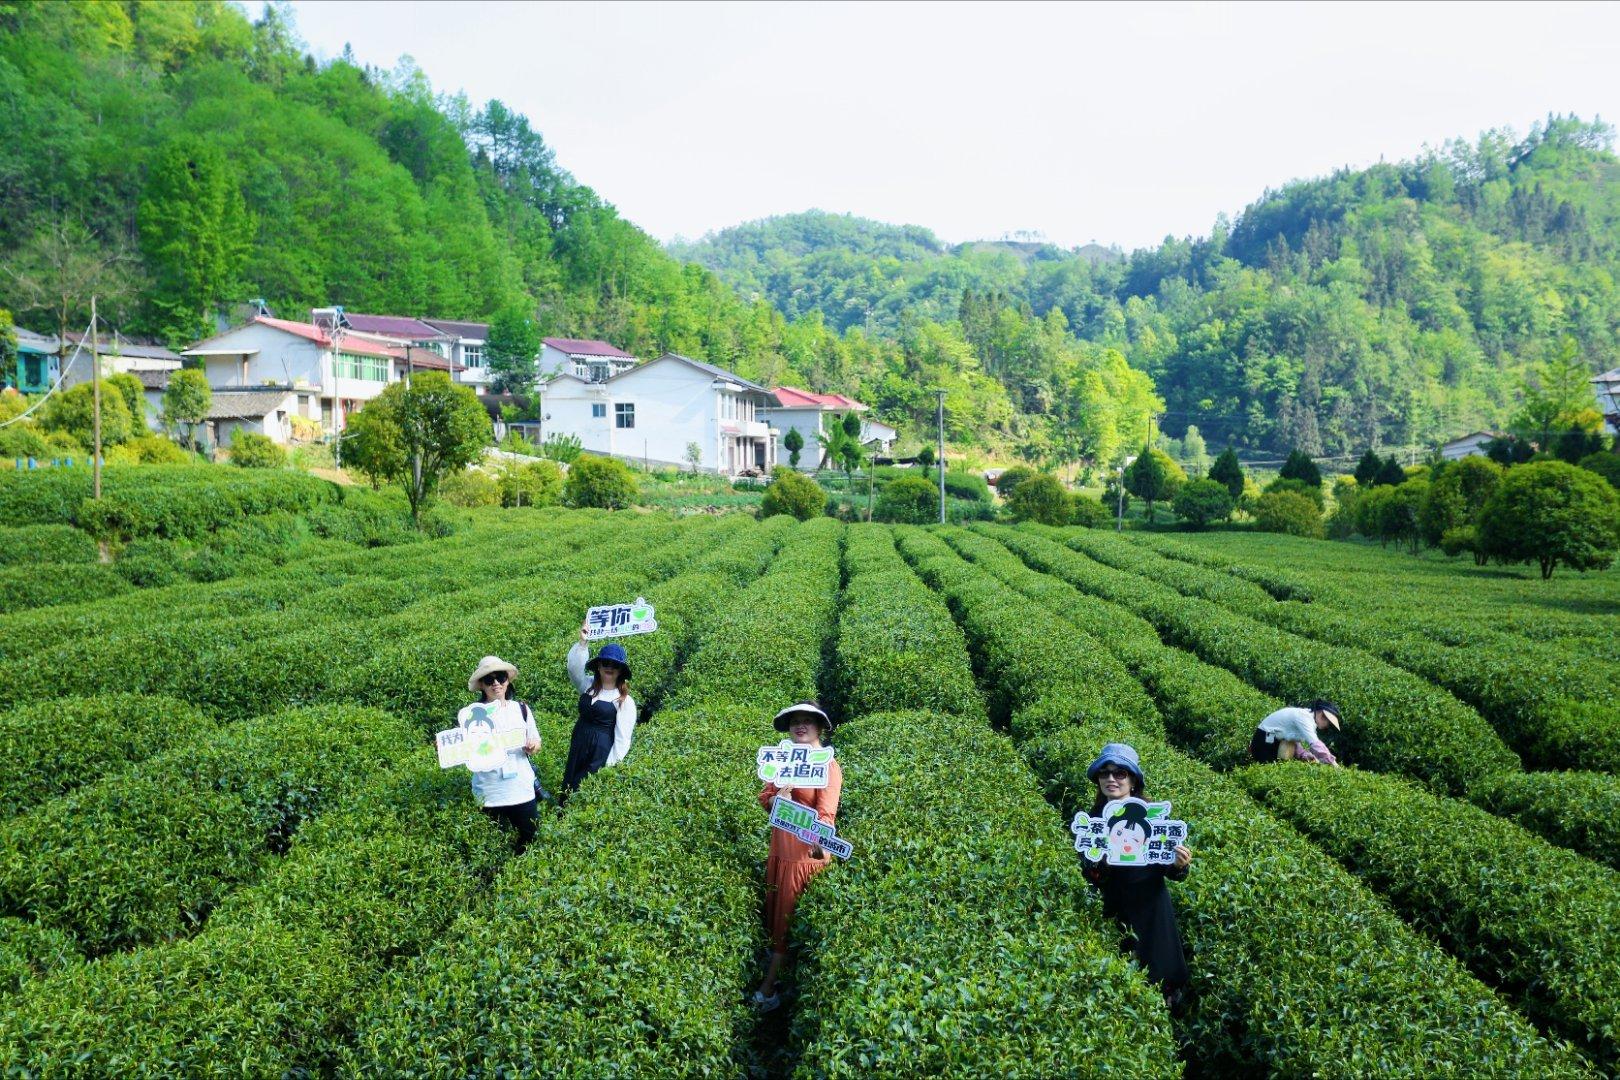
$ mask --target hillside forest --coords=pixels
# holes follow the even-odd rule
[[[1508,425],[1549,364],[1612,367],[1620,306],[1613,130],[1600,122],[1552,116],[1521,138],[1499,130],[1400,162],[1283,185],[1210,233],[1131,253],[1026,243],[945,244],[925,229],[815,212],[755,222],[665,249],[563,168],[531,121],[503,104],[437,91],[407,58],[391,71],[309,55],[285,6],[270,4],[258,18],[220,2],[0,3],[0,233],[0,309],[45,334],[82,330],[93,292],[112,327],[181,344],[213,331],[220,313],[257,298],[288,318],[331,303],[355,310],[532,324],[540,333],[605,338],[643,357],[671,350],[732,368],[749,379],[854,395],[915,439],[931,431],[936,388],[946,390],[947,439],[968,457],[1069,465],[1111,464],[1158,427],[1265,458],[1291,449],[1349,458],[1369,447],[1427,445],[1480,427]]]

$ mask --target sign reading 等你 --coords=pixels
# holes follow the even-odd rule
[[[500,724],[494,711],[483,705],[474,705],[465,724],[436,733],[436,743],[440,768],[452,768],[465,765],[471,772],[482,772],[500,769],[505,765],[507,752],[524,745],[525,730],[522,724],[512,725]]]
[[[1100,816],[1092,817],[1083,811],[1076,813],[1070,827],[1075,836],[1075,847],[1087,861],[1096,862],[1105,860],[1112,865],[1141,866],[1174,864],[1174,848],[1187,840],[1188,828],[1185,821],[1170,819],[1171,804],[1167,802],[1147,802],[1137,797],[1111,800],[1103,808]]]
[[[585,632],[588,640],[598,640],[653,632],[658,629],[654,606],[643,597],[638,596],[632,603],[596,606],[587,610],[585,621]]]
[[[840,859],[849,859],[853,847],[847,840],[837,837],[834,827],[821,821],[813,809],[778,794],[773,800],[770,821],[771,827],[784,831],[805,843],[818,846]]]
[[[799,745],[785,739],[778,744],[763,746],[758,750],[756,761],[758,779],[784,787],[825,788],[828,783],[830,765],[834,757],[834,749],[830,747],[814,747]]]

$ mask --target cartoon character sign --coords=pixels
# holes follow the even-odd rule
[[[437,733],[436,739],[440,768],[451,768],[465,765],[470,771],[480,772],[506,768],[506,752],[522,746],[525,734],[522,725],[500,725],[493,710],[481,704],[472,706],[466,723]]]
[[[1075,847],[1090,862],[1105,861],[1111,865],[1133,866],[1174,865],[1174,847],[1187,841],[1188,831],[1186,822],[1170,819],[1171,804],[1167,802],[1150,803],[1138,798],[1132,797],[1109,801],[1096,818],[1081,810],[1075,816],[1070,829],[1076,836]]]

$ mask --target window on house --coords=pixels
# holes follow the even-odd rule
[[[605,403],[593,403],[591,406],[591,414],[592,418],[605,418],[606,414],[606,407]]]
[[[387,358],[364,356],[347,353],[338,353],[334,366],[338,377],[379,382],[389,382],[389,370]]]
[[[482,347],[469,345],[463,347],[463,362],[467,367],[477,368],[483,366]]]
[[[41,385],[44,381],[43,366],[43,358],[38,356],[25,356],[23,360],[25,374],[23,380],[25,384],[32,387]]]
[[[615,409],[616,427],[620,429],[631,429],[635,427],[635,407],[633,403],[617,403]]]

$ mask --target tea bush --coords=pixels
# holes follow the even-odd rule
[[[0,566],[43,564],[86,564],[98,562],[99,554],[95,541],[83,531],[68,525],[28,525],[9,528],[0,528]]]
[[[1475,803],[1495,814],[1507,818],[1557,844],[1620,871],[1620,775],[1596,772],[1534,772],[1503,777],[1473,794]]]
[[[111,566],[98,563],[39,564],[0,567],[0,614],[8,614],[62,603],[109,599],[131,591],[132,585]]]

